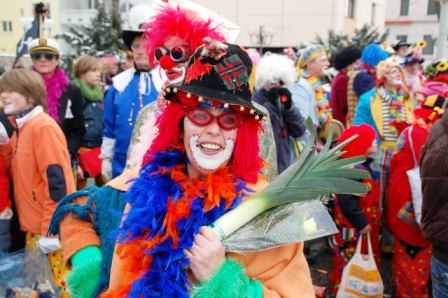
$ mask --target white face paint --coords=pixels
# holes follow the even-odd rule
[[[390,84],[396,86],[401,86],[403,83],[403,77],[401,72],[399,68],[397,67],[393,67],[387,75],[385,76],[389,83]]]
[[[227,162],[229,161],[232,155],[234,146],[234,141],[230,139],[226,140],[224,149],[220,148],[220,146],[213,143],[208,143],[198,144],[199,136],[191,136],[189,142],[190,146],[193,157],[196,162],[198,166],[205,170],[210,171],[214,171],[218,169]],[[207,151],[211,152],[219,150],[217,154],[208,154],[203,151]]]
[[[206,126],[197,126],[186,117],[184,119],[184,129],[183,133],[184,143],[188,160],[188,171],[190,176],[193,177],[210,174],[223,167],[231,160],[236,140],[238,129],[225,130],[219,127],[216,119]],[[215,116],[221,115],[224,111],[212,108],[208,110]]]

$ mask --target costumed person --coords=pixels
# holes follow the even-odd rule
[[[216,42],[213,47],[200,47],[189,61],[183,85],[165,88],[166,99],[170,102],[158,120],[159,133],[150,147],[139,176],[126,195],[128,206],[120,229],[113,262],[109,290],[101,297],[148,297],[152,296],[173,297],[297,297],[314,297],[309,269],[302,251],[303,244],[292,244],[254,253],[226,255],[223,246],[212,231],[206,227],[247,197],[249,189],[257,191],[267,183],[259,175],[262,164],[260,157],[257,132],[261,128],[259,120],[265,115],[251,103],[252,87],[255,79],[251,61],[246,52],[238,46]]]
[[[392,266],[394,283],[397,297],[428,297],[427,283],[430,276],[430,263],[431,251],[430,242],[425,239],[420,226],[421,210],[421,202],[414,201],[410,183],[408,177],[408,171],[418,166],[422,149],[426,143],[431,125],[443,115],[446,98],[441,96],[431,89],[425,89],[419,92],[426,97],[420,108],[414,109],[415,120],[413,125],[404,129],[397,142],[394,155],[391,160],[390,173],[390,184],[388,192],[387,209],[387,224],[394,236],[394,254],[392,258]],[[448,92],[448,87],[444,90]]]
[[[378,63],[388,58],[388,52],[383,49],[379,44],[368,44],[362,52],[359,67],[353,73],[349,79],[347,91],[347,112],[345,125],[347,128],[351,126],[354,118],[359,98],[366,92],[375,87],[376,77],[376,67]]]
[[[331,108],[329,102],[329,86],[325,79],[329,63],[325,49],[319,45],[312,45],[304,50],[300,56],[297,66],[299,73],[299,79],[292,85],[288,87],[291,92],[294,105],[299,108],[300,113],[304,119],[311,118],[315,127],[318,128],[318,132],[322,133],[326,128],[332,118],[331,113]],[[306,144],[308,131],[303,139]]]
[[[421,156],[421,167],[420,171],[422,183],[422,209],[421,226],[424,236],[432,244],[431,270],[432,288],[432,293],[433,297],[448,297],[448,281],[446,277],[448,276],[448,218],[447,214],[448,206],[448,200],[446,195],[448,187],[448,167],[446,166],[448,161],[448,113],[445,112],[440,120],[433,124]],[[445,111],[448,105],[445,103],[444,108]]]
[[[67,140],[69,153],[70,153],[72,167],[76,170],[77,164],[77,157],[85,132],[85,124],[83,112],[83,100],[80,90],[74,83],[70,82],[68,77],[58,65],[60,52],[59,46],[55,40],[51,39],[40,38],[33,40],[29,46],[29,51],[32,61],[32,69],[41,75],[45,83],[47,96],[46,101],[48,109],[48,113],[61,127]]]
[[[380,173],[381,197],[380,203],[382,208],[386,195],[390,162],[396,142],[401,131],[406,127],[411,124],[414,118],[412,112],[415,106],[413,98],[409,97],[405,84],[405,76],[402,69],[395,58],[392,57],[379,63],[376,70],[377,78],[377,84],[375,88],[363,94],[360,98],[353,123],[354,125],[367,124],[373,127],[376,131],[378,146],[378,151],[375,158],[374,165],[375,170]]]
[[[330,104],[333,118],[339,121],[345,125],[348,108],[347,100],[349,80],[354,73],[354,71],[358,68],[359,60],[361,56],[361,51],[355,46],[348,46],[337,53],[332,62],[334,67],[338,72],[338,73],[331,83],[331,91]]]
[[[101,161],[98,156],[100,152],[102,138],[104,125],[103,124],[103,102],[104,95],[100,84],[101,82],[101,63],[95,57],[86,55],[76,59],[73,66],[73,70],[75,78],[74,81],[79,88],[84,99],[83,111],[86,129],[79,152],[79,164],[77,170],[78,175],[77,184],[77,188],[80,189],[86,185],[88,176],[94,178],[97,185],[102,185],[101,172]]]
[[[113,83],[108,91],[104,100],[104,130],[101,150],[102,168],[101,172],[105,179],[109,180],[121,174],[125,166],[127,153],[130,142],[132,132],[136,122],[138,114],[142,108],[157,99],[158,93],[153,82],[152,76],[147,54],[145,48],[145,42],[143,24],[148,20],[149,14],[143,13],[138,20],[134,20],[135,27],[122,31],[122,37],[125,44],[133,53],[134,61],[134,67],[123,72],[113,78]]]
[[[68,297],[65,287],[65,280],[66,269],[63,262],[58,238],[47,237],[47,231],[54,211],[59,200],[76,190],[70,166],[70,159],[64,134],[53,118],[46,113],[46,89],[41,76],[30,70],[16,69],[7,72],[0,79],[0,99],[4,105],[4,113],[13,117],[17,127],[17,132],[13,135],[8,143],[0,146],[0,155],[8,162],[6,166],[13,182],[14,196],[21,228],[26,234],[26,248],[32,248],[39,247],[48,257],[56,284],[61,288],[61,297]]]
[[[338,233],[334,237],[333,260],[333,268],[330,279],[331,294],[336,295],[338,291],[342,276],[343,269],[354,255],[359,238],[369,233],[371,238],[372,248],[377,267],[380,268],[380,255],[379,236],[381,217],[381,213],[379,207],[379,184],[372,179],[366,179],[362,181],[370,186],[370,191],[366,196],[344,195],[337,195],[335,199],[334,219],[338,229]],[[374,172],[371,166],[372,162],[372,156],[376,151],[376,132],[371,126],[364,124],[357,126],[352,126],[343,132],[338,142],[342,142],[356,134],[359,136],[356,139],[341,149],[346,152],[342,157],[366,156],[366,161],[356,167],[359,169],[367,170],[374,178]]]
[[[274,134],[275,143],[277,151],[277,161],[278,173],[284,171],[292,162],[295,155],[291,145],[295,138],[301,137],[305,131],[304,120],[297,107],[293,105],[291,93],[286,87],[290,85],[294,82],[296,74],[293,61],[284,55],[274,54],[265,54],[258,63],[256,70],[256,81],[255,83],[256,89],[253,95],[253,100],[266,108],[269,112],[270,119]]]
[[[397,62],[402,63],[407,55],[409,54],[410,49],[412,45],[406,41],[404,40],[397,40],[393,45],[392,47],[395,52],[394,57],[399,61]]]
[[[147,52],[149,59],[150,66],[155,69],[159,66],[160,77],[165,78],[163,86],[180,84],[185,76],[186,65],[193,52],[208,40],[224,41],[225,37],[220,31],[220,27],[209,20],[204,20],[194,12],[182,7],[173,7],[168,5],[162,8],[144,28],[148,28],[145,33]],[[163,101],[159,99],[143,108],[139,115],[131,138],[126,165],[126,169],[140,168],[146,150],[151,144],[157,132],[155,124],[157,118],[165,107]],[[277,175],[276,153],[272,129],[269,118],[262,121],[264,131],[259,134],[262,150],[262,156],[269,166],[264,168],[263,173],[271,180]],[[264,107],[256,104],[259,109],[266,111]]]
[[[422,69],[422,63],[424,62],[424,58],[422,56],[422,52],[421,47],[415,47],[413,48],[412,52],[405,56],[402,61],[401,64],[405,72],[406,76],[406,82],[410,95],[414,96],[416,92],[421,90],[425,79]]]

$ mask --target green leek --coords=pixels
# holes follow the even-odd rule
[[[223,240],[261,214],[279,206],[285,207],[289,204],[298,202],[319,201],[327,200],[333,194],[347,194],[362,195],[368,191],[368,187],[358,180],[370,177],[367,171],[352,168],[356,165],[365,161],[365,157],[340,158],[344,153],[341,149],[348,143],[355,139],[357,135],[330,149],[333,134],[330,126],[326,143],[321,152],[317,153],[316,148],[316,132],[309,118],[306,123],[308,129],[312,132],[310,141],[305,147],[298,160],[288,168],[259,193],[255,194],[237,207],[225,214],[211,226],[222,241]],[[308,222],[306,229],[314,229],[315,222]]]

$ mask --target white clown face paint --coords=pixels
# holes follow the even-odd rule
[[[211,123],[209,125],[201,127],[194,124],[185,117],[184,120],[184,143],[186,150],[187,158],[189,159],[188,170],[190,176],[193,177],[210,174],[227,165],[232,156],[237,134],[237,129],[229,130],[224,130],[219,127],[216,119]],[[217,116],[223,113],[222,111],[214,109],[210,109],[213,115]]]
[[[387,75],[385,76],[389,83],[390,84],[394,86],[401,86],[403,83],[403,76],[401,70],[397,67],[393,67]]]

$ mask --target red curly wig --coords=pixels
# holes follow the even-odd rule
[[[260,156],[260,150],[258,137],[258,133],[261,128],[261,123],[253,117],[246,117],[242,124],[238,129],[233,155],[231,163],[232,167],[231,171],[236,176],[250,183],[256,183],[262,166],[262,159]],[[193,104],[192,98],[187,98],[183,92],[179,92],[176,96],[178,100],[172,100],[158,119],[156,124],[159,132],[153,141],[150,147],[146,153],[143,161],[143,165],[152,160],[152,155],[163,151],[173,147],[182,146],[181,136],[182,132],[182,121],[185,115],[182,105],[189,105]],[[194,105],[197,105],[197,101],[195,101]]]
[[[146,49],[149,59],[150,66],[153,67],[157,64],[154,58],[154,53],[156,49],[163,46],[168,37],[177,37],[188,44],[190,52],[193,53],[202,44],[205,37],[210,37],[215,40],[220,41],[225,41],[224,37],[218,30],[218,28],[212,27],[210,20],[205,21],[195,16],[194,13],[178,8],[166,6],[157,14],[153,20],[145,25],[145,42]]]

